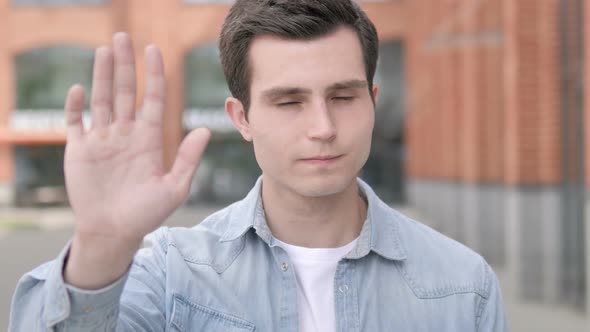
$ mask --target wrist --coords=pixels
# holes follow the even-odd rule
[[[101,236],[89,236],[76,232],[73,239],[63,273],[65,282],[81,289],[99,289],[113,283],[125,274],[135,255],[141,244],[141,240],[123,239]]]

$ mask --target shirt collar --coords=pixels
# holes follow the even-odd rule
[[[380,200],[368,184],[357,178],[360,193],[364,196],[368,204],[367,218],[363,226],[356,247],[344,258],[353,259],[358,259],[367,255],[372,251],[387,259],[394,260],[403,260],[407,257],[406,250],[400,235],[400,227],[403,219],[396,211]],[[244,236],[248,230],[253,229],[262,240],[270,246],[274,244],[274,239],[266,221],[261,197],[262,175],[256,182],[253,188],[244,199],[234,205],[230,212],[228,227],[220,238],[220,242],[232,241]]]

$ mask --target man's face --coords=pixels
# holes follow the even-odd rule
[[[329,35],[308,41],[282,39],[272,36],[263,36],[255,38],[250,47],[249,63],[251,68],[250,105],[247,126],[240,131],[247,140],[252,140],[257,161],[262,170],[265,185],[279,186],[306,197],[319,197],[341,192],[352,184],[369,155],[374,118],[374,107],[368,90],[361,46],[355,31],[348,28],[340,28]],[[376,98],[377,87],[373,92]]]

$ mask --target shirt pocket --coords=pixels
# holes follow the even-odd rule
[[[239,332],[254,331],[255,327],[252,323],[245,320],[234,315],[224,313],[206,306],[191,301],[179,295],[175,294],[173,297],[173,303],[171,323],[171,330],[176,331],[199,331],[216,332],[220,331],[229,332]]]

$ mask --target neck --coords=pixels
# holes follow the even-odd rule
[[[343,246],[358,237],[365,220],[367,207],[363,199],[359,195],[356,179],[342,192],[322,197],[304,197],[285,187],[263,177],[262,190],[262,197],[267,223],[274,237],[286,243],[298,246],[313,248],[331,248]]]

